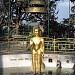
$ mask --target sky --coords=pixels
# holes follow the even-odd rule
[[[57,10],[60,12],[57,14],[58,18],[57,21],[60,22],[64,19],[62,18],[69,18],[69,0],[65,0],[63,1],[59,1],[57,5]],[[73,5],[70,1],[70,7]],[[71,12],[70,11],[70,13],[71,13]]]

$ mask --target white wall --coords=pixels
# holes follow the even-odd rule
[[[32,55],[30,54],[10,54],[8,55],[0,55],[0,68],[1,68],[4,67],[2,68],[11,67],[31,67],[32,63]],[[73,56],[73,59],[75,59],[75,56],[69,55],[65,55],[51,54],[45,54],[44,57],[44,61],[43,61],[46,67],[56,67],[57,63],[57,60],[60,60],[61,62],[62,69],[63,68],[73,68],[73,66],[75,62],[75,60],[73,60],[72,59]],[[52,62],[47,61],[50,59],[52,59]],[[65,62],[68,60],[69,60],[69,63]],[[67,57],[67,58],[66,59],[66,57]]]

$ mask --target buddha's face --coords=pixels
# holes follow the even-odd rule
[[[35,29],[34,34],[36,35],[34,36],[39,36],[40,32],[39,34],[39,29]]]

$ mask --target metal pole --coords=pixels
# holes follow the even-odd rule
[[[10,50],[10,43],[9,38],[10,34],[9,30],[10,32],[10,27],[9,29],[10,25],[9,27],[10,23],[10,10],[11,12],[10,7],[10,0],[9,0],[9,4],[8,11],[8,50]]]
[[[70,0],[69,1],[69,28],[70,30]],[[69,31],[68,32],[68,39],[69,37]]]
[[[27,33],[29,36],[29,22],[28,25],[28,33]],[[28,8],[29,6],[29,0],[28,1]],[[29,14],[28,12],[27,15]],[[29,20],[29,19],[28,18],[28,20]]]
[[[74,26],[75,24],[75,13],[74,14]],[[75,5],[75,0],[74,2],[74,7]],[[73,10],[75,11],[75,9]]]
[[[8,12],[9,20],[10,22],[10,0],[9,1],[9,7]]]
[[[69,1],[69,23],[70,21],[70,0]]]
[[[48,38],[49,36],[49,0],[48,1]]]
[[[54,52],[55,54],[55,50],[56,46],[55,45],[56,41],[55,40],[56,40],[54,35],[54,40],[53,39],[54,45]]]

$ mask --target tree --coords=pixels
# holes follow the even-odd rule
[[[57,6],[57,3],[56,2],[60,0],[52,0],[52,1],[49,0],[48,4],[47,4],[47,8],[48,8],[48,15],[46,16],[47,19],[46,19],[45,24],[44,24],[45,32],[44,32],[45,33],[45,36],[53,37],[53,36],[57,36],[57,28],[59,24],[57,23],[56,19],[58,18],[56,16],[58,14],[59,11],[56,11],[56,6]],[[55,27],[53,28],[53,27]],[[55,29],[54,29],[55,28]],[[46,35],[47,34],[47,35]]]
[[[75,2],[75,0],[70,0],[71,2]]]

